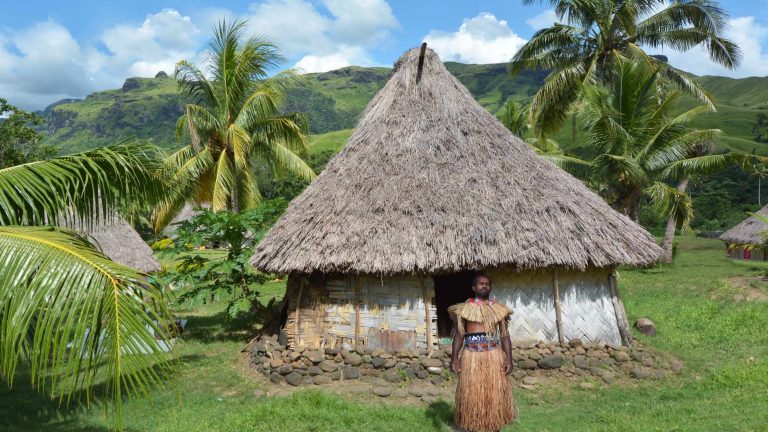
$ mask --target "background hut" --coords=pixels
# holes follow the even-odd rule
[[[725,232],[718,238],[726,243],[726,253],[728,257],[738,259],[765,261],[766,257],[765,244],[766,240],[762,235],[768,228],[768,224],[751,215],[746,219]],[[768,218],[768,206],[765,206],[756,213]]]
[[[110,259],[118,263],[146,273],[161,271],[161,265],[154,256],[151,247],[142,239],[138,233],[123,217],[116,215],[108,219],[104,218],[97,224],[88,226],[79,221],[71,222],[66,225],[82,234],[90,242]]]
[[[206,209],[210,208],[210,203],[205,203],[198,205],[196,204],[186,203],[179,212],[168,224],[162,231],[164,236],[172,238],[176,237],[176,230],[178,229],[178,225],[189,220],[202,212],[198,208]]]
[[[289,342],[301,346],[337,346],[344,344],[395,349],[435,346],[439,337],[449,336],[448,306],[471,297],[471,278],[480,269],[492,275],[495,298],[516,310],[509,328],[513,340],[565,340],[576,338],[619,345],[630,341],[624,312],[613,275],[615,265],[641,266],[655,262],[661,252],[653,237],[634,222],[615,211],[581,182],[538,155],[475,101],[467,89],[449,73],[433,50],[406,52],[395,65],[391,78],[370,102],[347,144],[300,196],[293,200],[286,212],[257,247],[251,263],[262,270],[289,274],[285,326]]]

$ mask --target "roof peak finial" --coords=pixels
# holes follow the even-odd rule
[[[427,44],[426,42],[422,42],[419,58],[417,74],[416,80],[417,84],[419,82],[421,78],[424,60]]]

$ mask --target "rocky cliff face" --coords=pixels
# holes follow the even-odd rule
[[[158,74],[158,78],[128,78],[119,90],[112,90],[91,94],[84,100],[67,100],[58,102],[46,108],[42,113],[46,120],[48,136],[44,142],[60,147],[63,153],[83,150],[112,143],[131,137],[150,140],[163,147],[170,148],[177,146],[174,136],[176,119],[182,114],[182,105],[175,81],[166,75]]]

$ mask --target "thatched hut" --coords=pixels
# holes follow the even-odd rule
[[[540,156],[475,101],[467,89],[449,73],[433,50],[406,52],[395,64],[391,77],[367,107],[346,146],[291,205],[257,247],[251,264],[264,271],[288,273],[284,327],[290,343],[300,346],[339,346],[343,344],[393,349],[430,347],[451,334],[447,306],[472,296],[471,281],[475,271],[484,271],[493,277],[493,296],[515,310],[509,329],[513,340],[565,341],[573,338],[619,345],[631,341],[613,273],[616,265],[643,266],[655,262],[661,252],[653,237],[633,221],[613,210],[584,184]]]
[[[163,228],[162,232],[164,236],[173,238],[176,234],[177,229],[179,224],[189,220],[196,215],[200,214],[200,210],[197,209],[197,207],[190,203],[185,203],[185,204],[176,216],[169,222],[167,226]],[[202,207],[207,208],[210,206],[207,204],[203,204]]]
[[[728,257],[738,259],[761,261],[766,261],[765,239],[762,234],[768,230],[768,224],[758,219],[754,216],[750,216],[721,235],[719,239],[724,241],[726,245],[726,253]],[[765,206],[756,213],[768,218],[768,206]]]
[[[140,236],[132,226],[121,216],[116,215],[110,218],[106,218],[93,225],[88,226],[79,221],[70,222],[66,225],[80,233],[107,257],[118,263],[145,273],[160,271],[161,265],[154,256],[151,248]]]

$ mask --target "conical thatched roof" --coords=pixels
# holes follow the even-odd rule
[[[259,269],[276,272],[309,271],[373,273],[434,272],[486,268],[509,265],[519,268],[562,266],[583,269],[589,266],[645,265],[656,261],[661,251],[648,231],[612,209],[581,182],[538,155],[487,112],[447,70],[434,52],[427,49],[421,80],[417,82],[419,48],[407,52],[397,61],[390,79],[369,104],[344,148],[290,207],[257,247],[251,262]]]
[[[768,229],[768,224],[764,223],[753,216],[751,216],[746,219],[725,232],[719,238],[723,241],[736,244],[762,244],[766,241],[761,234]],[[768,218],[768,206],[765,206],[756,213]]]
[[[154,256],[151,248],[125,219],[119,216],[114,216],[109,219],[105,219],[92,226],[87,226],[78,221],[66,224],[71,228],[81,233],[90,242],[110,259],[118,263],[146,273],[153,272],[161,270],[161,266]]]
[[[184,207],[180,210],[178,214],[173,218],[163,230],[162,233],[167,237],[172,237],[174,236],[179,224],[189,220],[200,213],[193,205],[189,203],[185,203]],[[211,206],[207,203],[204,203],[200,206],[203,208],[208,208]]]

